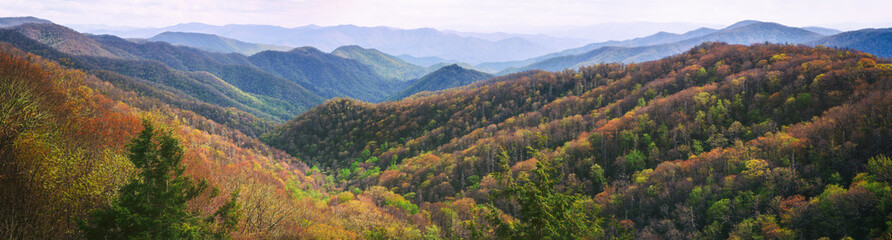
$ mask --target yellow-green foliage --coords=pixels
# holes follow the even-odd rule
[[[102,205],[115,195],[115,190],[130,174],[132,167],[121,151],[125,143],[108,141],[115,137],[128,137],[136,128],[132,124],[135,119],[126,115],[133,113],[125,106],[118,106],[102,96],[95,95],[90,89],[84,86],[86,75],[81,72],[65,70],[56,64],[42,61],[34,56],[34,62],[13,56],[10,50],[0,55],[0,157],[4,162],[0,170],[0,216],[0,236],[13,238],[30,237],[51,239],[69,237],[73,235],[72,229],[77,218],[82,217],[91,209]]]

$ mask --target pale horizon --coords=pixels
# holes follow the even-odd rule
[[[819,26],[845,31],[866,28],[892,28],[892,16],[885,9],[892,9],[892,1],[862,0],[841,2],[824,0],[816,1],[800,0],[786,1],[764,0],[741,2],[717,2],[705,0],[688,0],[668,2],[648,0],[636,0],[619,2],[574,0],[570,1],[525,1],[463,0],[437,2],[402,0],[368,1],[346,0],[258,0],[248,1],[226,0],[210,0],[188,1],[160,0],[156,1],[138,0],[123,2],[107,0],[64,1],[56,0],[10,0],[0,11],[1,16],[33,16],[65,25],[103,25],[113,27],[158,28],[191,22],[213,25],[242,24],[270,25],[290,28],[311,25],[325,26],[352,25],[367,27],[384,26],[405,29],[430,28],[468,32],[491,33],[497,32],[531,34],[548,34],[555,31],[614,23],[678,23],[711,27],[726,26],[742,20],[773,22],[795,27]]]

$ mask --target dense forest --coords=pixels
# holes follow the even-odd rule
[[[602,64],[558,72],[529,72],[493,79],[456,90],[374,105],[349,99],[329,100],[264,136],[262,140],[299,158],[355,191],[381,186],[407,197],[429,211],[446,238],[469,238],[480,232],[487,236],[542,237],[565,232],[582,225],[601,229],[587,237],[663,239],[761,238],[804,239],[853,237],[857,239],[890,237],[890,208],[889,156],[892,152],[892,126],[889,121],[892,64],[867,54],[830,48],[787,45],[763,45],[743,46],[709,42],[670,58],[638,64]],[[584,216],[562,215],[568,219],[589,217],[590,223],[550,222],[563,230],[522,232],[537,221],[526,208],[539,201],[538,209],[575,209]],[[456,211],[453,204],[469,202],[477,206]],[[486,208],[499,210],[496,218],[488,217]],[[554,186],[551,194],[541,186]],[[485,225],[494,226],[485,231],[478,230]],[[514,196],[493,198],[511,192]]]
[[[382,70],[404,64],[363,65],[390,58],[349,47],[340,52],[350,59],[304,47],[287,52],[265,51],[252,56],[213,53],[161,43],[138,43],[111,36],[88,36],[51,24],[33,24],[0,31],[0,200],[0,239],[186,238],[190,239],[709,239],[885,239],[892,238],[892,138],[892,61],[857,51],[795,45],[705,43],[669,58],[634,64],[610,63],[552,72],[534,70],[478,81],[491,75],[466,71],[471,77],[460,81],[434,77],[425,91],[469,84],[443,91],[426,91],[395,102],[373,103],[414,82],[400,82],[419,69],[384,78]],[[348,98],[321,99],[352,94],[363,100]],[[456,65],[441,71],[464,70]]]

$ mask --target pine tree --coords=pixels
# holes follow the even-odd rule
[[[80,226],[86,238],[91,239],[188,239],[227,238],[229,233],[236,229],[240,216],[240,205],[235,201],[238,193],[233,193],[229,201],[219,208],[213,215],[203,218],[198,214],[188,211],[186,203],[208,190],[207,181],[193,181],[190,177],[183,175],[185,168],[181,163],[183,156],[183,151],[178,141],[166,132],[155,132],[153,125],[147,120],[143,121],[144,130],[129,145],[129,158],[138,171],[134,177],[120,189],[118,197],[109,207],[94,211],[88,221],[81,221]],[[212,195],[219,191],[213,188]]]

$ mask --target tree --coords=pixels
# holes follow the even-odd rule
[[[198,214],[187,210],[186,203],[208,190],[208,184],[204,180],[196,182],[183,174],[185,167],[181,163],[183,156],[183,151],[178,141],[167,132],[156,132],[152,124],[147,120],[143,120],[144,130],[129,145],[129,159],[139,171],[119,191],[117,199],[108,207],[93,212],[87,221],[80,221],[80,226],[86,238],[91,239],[200,239],[213,238],[220,239],[227,238],[229,233],[237,228],[241,213],[239,204],[235,201],[239,193],[234,192],[229,201],[224,204],[211,215],[203,218]],[[211,196],[216,195],[217,189],[212,189]]]
[[[882,181],[888,181],[892,180],[892,159],[881,154],[873,157],[868,160],[866,167],[869,173],[876,176],[877,180]]]
[[[631,150],[628,154],[624,156],[624,157],[626,161],[627,168],[631,171],[635,171],[644,169],[645,168],[645,164],[646,156],[641,152],[636,149]]]
[[[493,176],[497,179],[503,190],[494,192],[492,197],[513,200],[519,205],[519,221],[507,221],[502,219],[496,210],[492,210],[487,218],[495,225],[497,237],[511,239],[565,239],[596,238],[603,234],[598,219],[594,216],[596,211],[587,210],[585,205],[595,205],[578,194],[567,194],[557,191],[555,187],[556,183],[556,170],[550,159],[536,151],[532,151],[538,160],[536,164],[537,168],[530,171],[531,175],[528,181],[521,183],[515,182],[508,164],[508,152],[502,151],[501,158],[502,172],[494,172]]]

